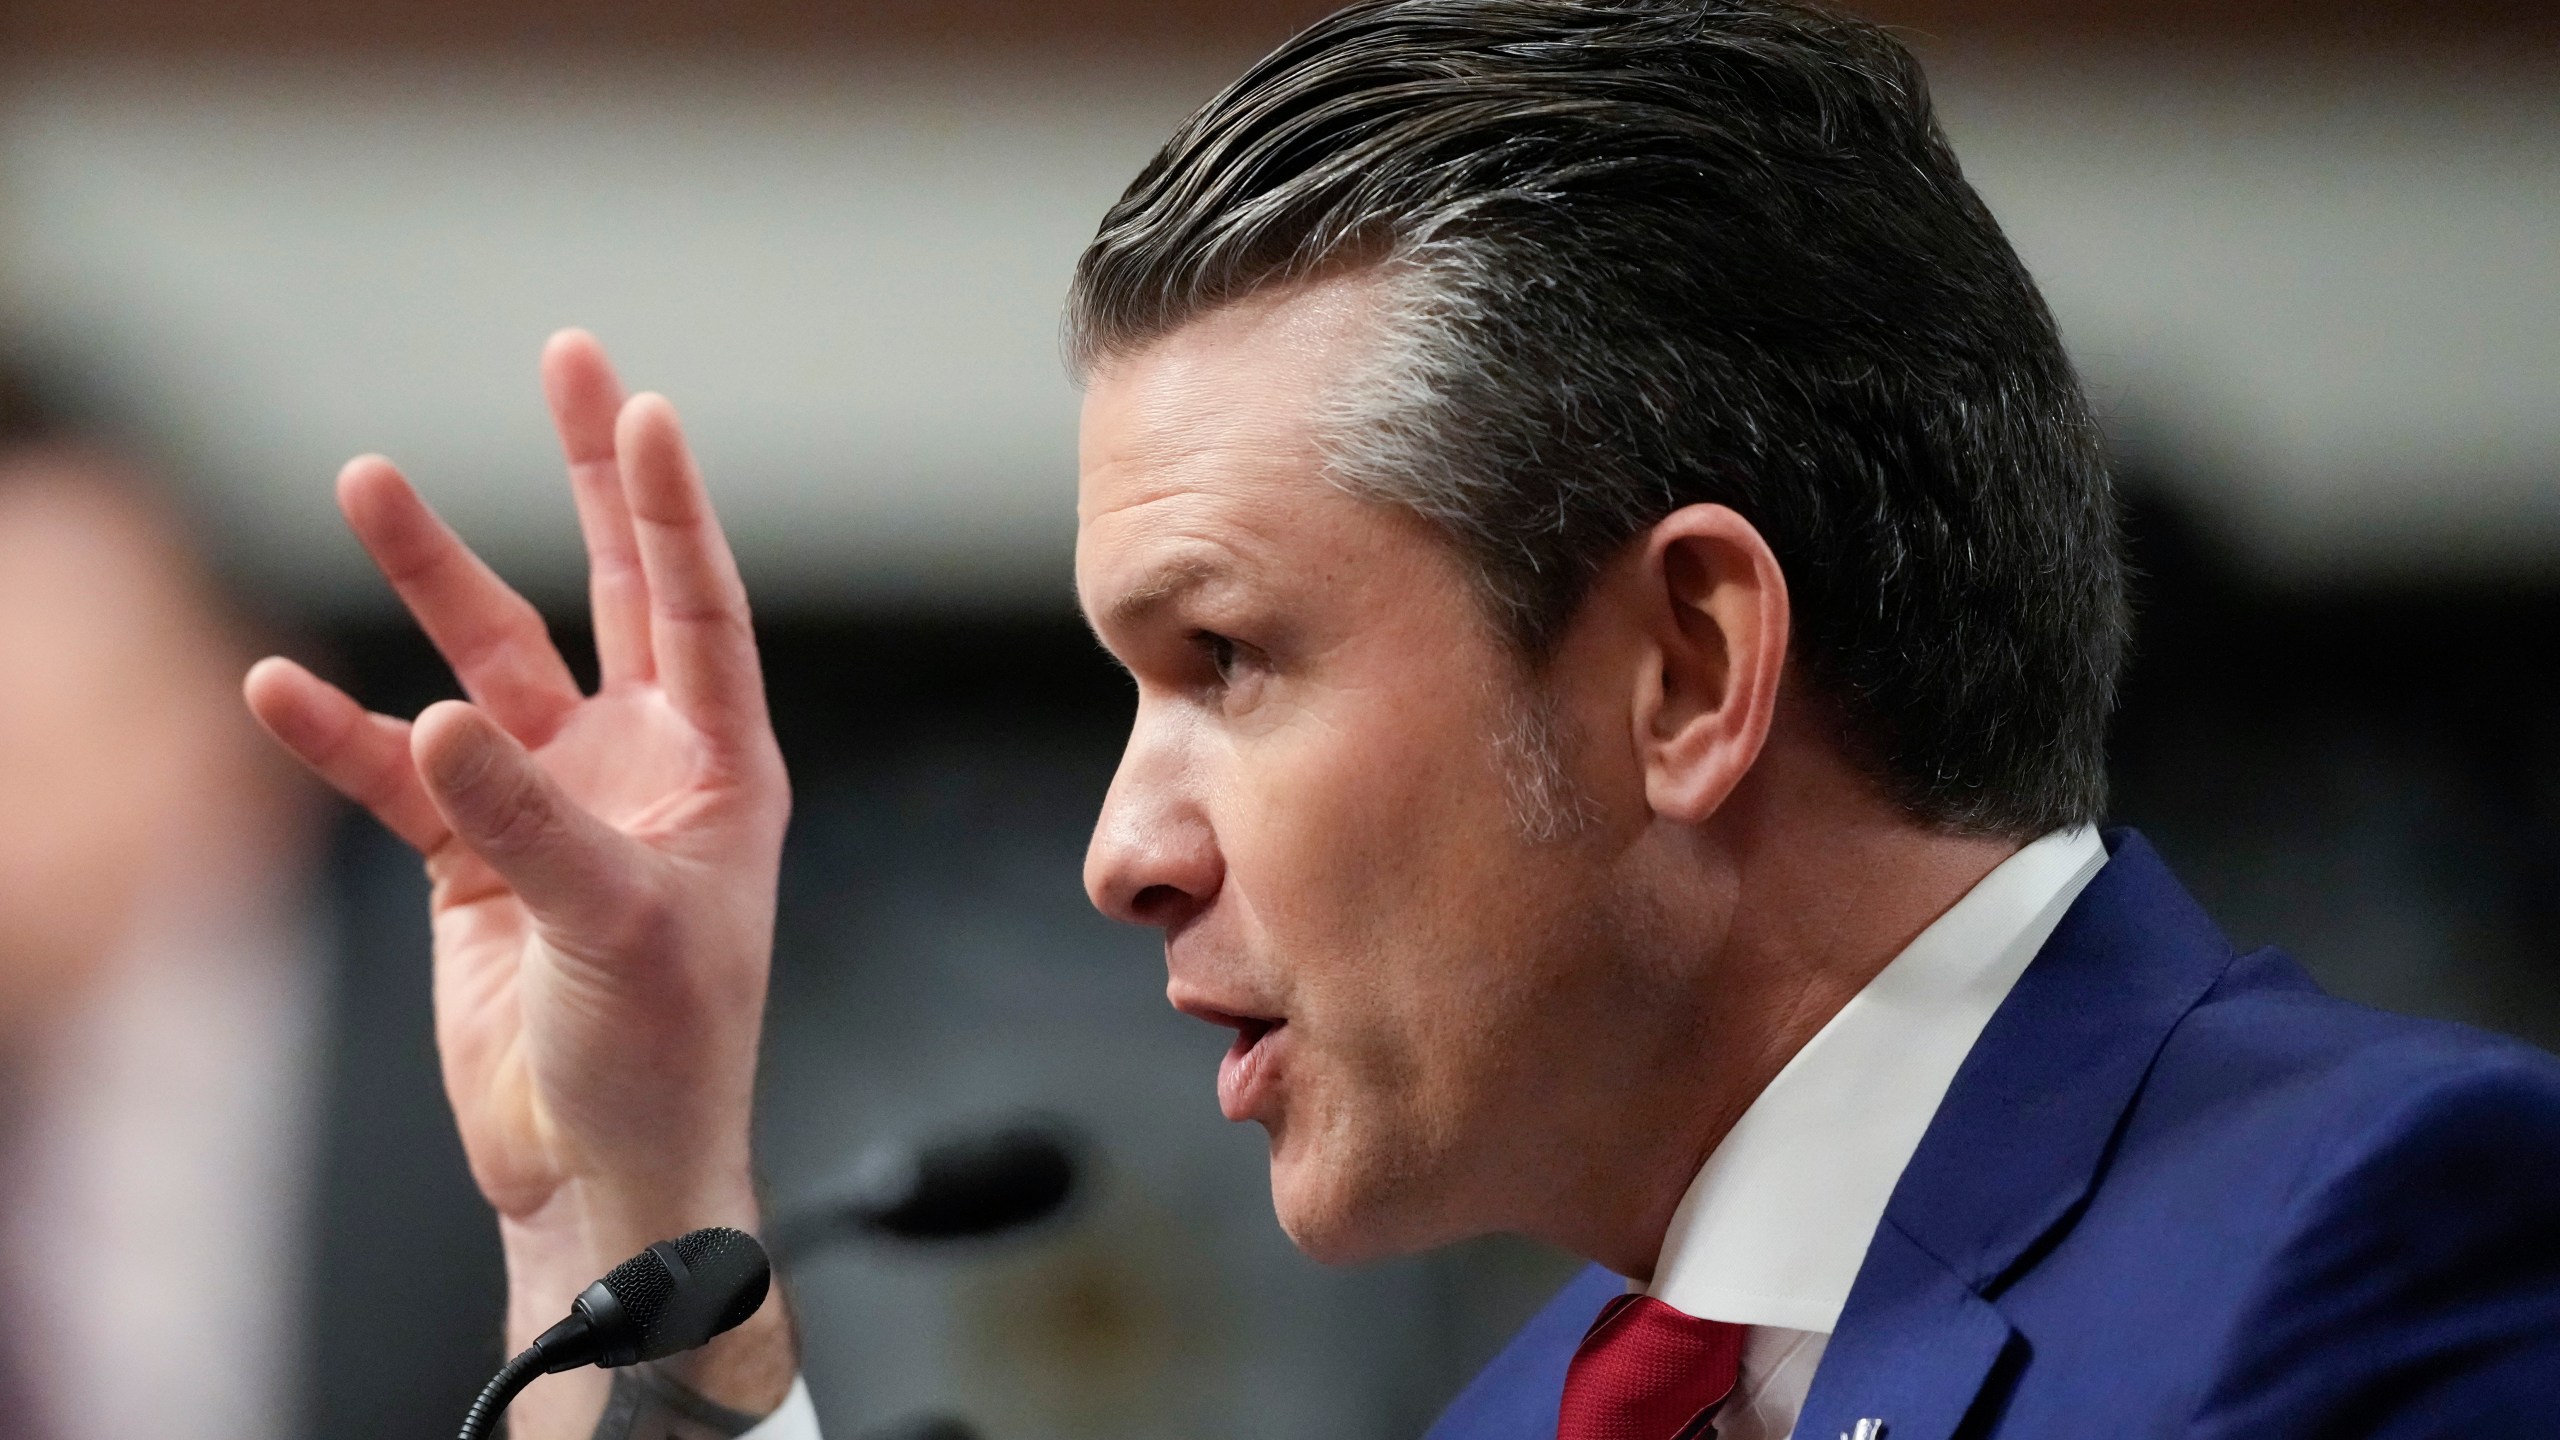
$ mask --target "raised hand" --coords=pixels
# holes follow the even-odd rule
[[[543,385],[561,436],[588,556],[600,687],[582,695],[536,612],[439,521],[387,460],[361,457],[341,472],[337,498],[352,528],[459,679],[471,703],[440,702],[409,722],[376,713],[287,659],[261,661],[245,682],[250,708],[279,742],[423,853],[432,884],[436,1027],[446,1086],[476,1182],[499,1216],[511,1275],[509,1338],[519,1346],[559,1317],[580,1288],[645,1244],[706,1224],[756,1225],[747,1136],[789,788],[768,719],[744,588],[669,404],[653,394],[625,399],[597,343],[576,331],[556,335],[543,356]],[[702,1355],[690,1380],[712,1398],[749,1411],[779,1403],[792,1369],[780,1305]],[[518,1405],[517,1435],[584,1435],[601,1403],[601,1386],[553,1380]]]

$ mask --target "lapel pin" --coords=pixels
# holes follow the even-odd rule
[[[1886,1440],[1887,1427],[1884,1419],[1864,1418],[1856,1421],[1854,1431],[1841,1437],[1841,1440]]]

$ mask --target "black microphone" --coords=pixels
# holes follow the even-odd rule
[[[537,1376],[592,1365],[614,1368],[657,1359],[697,1347],[748,1319],[762,1306],[770,1287],[770,1266],[763,1247],[745,1231],[710,1226],[652,1246],[613,1269],[576,1298],[569,1316],[549,1329],[503,1367],[479,1396],[462,1427],[459,1440],[486,1440],[503,1409]]]
[[[1086,1144],[1062,1119],[1031,1114],[991,1127],[959,1131],[921,1141],[895,1141],[872,1146],[856,1159],[847,1182],[835,1195],[796,1210],[772,1227],[776,1251],[787,1265],[831,1241],[857,1236],[913,1242],[944,1242],[992,1236],[1045,1220],[1066,1205],[1078,1187]]]

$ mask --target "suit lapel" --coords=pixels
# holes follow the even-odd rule
[[[2170,1031],[2202,998],[2232,960],[2228,944],[2141,837],[2127,830],[2108,836],[2112,859],[2089,884],[1977,1040],[1898,1184],[1815,1378],[1795,1432],[1799,1440],[1828,1440],[1852,1433],[1860,1419],[1883,1419],[1891,1440],[1944,1440],[1955,1433],[2016,1337],[1997,1307],[1998,1293],[2040,1241],[2069,1222],[2095,1182],[2120,1122]]]
[[[1827,1440],[1851,1433],[1861,1418],[1881,1418],[1889,1424],[1889,1440],[1945,1440],[1955,1434],[1974,1399],[2017,1336],[1995,1306],[1974,1293],[1933,1256],[1886,1221],[1871,1244],[1851,1307],[1819,1365],[1814,1385],[1794,1431],[1795,1440]]]

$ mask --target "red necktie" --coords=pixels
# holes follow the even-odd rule
[[[1601,1311],[1569,1364],[1560,1411],[1557,1440],[1688,1440],[1713,1434],[1706,1424],[1710,1412],[1730,1394],[1738,1381],[1745,1326],[1691,1317],[1655,1298],[1631,1294],[1614,1299]]]

